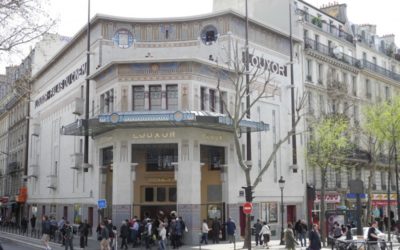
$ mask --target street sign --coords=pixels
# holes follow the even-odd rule
[[[107,203],[105,199],[99,199],[98,202],[98,207],[99,209],[103,209],[107,207]]]
[[[247,202],[243,204],[243,213],[246,214],[251,214],[252,212],[252,203],[248,202]]]

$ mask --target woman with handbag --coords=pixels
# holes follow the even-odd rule
[[[268,250],[269,248],[268,243],[270,240],[271,231],[269,227],[266,222],[263,222],[263,225],[259,234],[261,239],[261,235],[262,236],[264,241],[264,245]]]

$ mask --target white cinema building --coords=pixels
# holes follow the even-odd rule
[[[100,217],[97,205],[98,199],[106,199],[107,205],[101,215],[112,218],[118,226],[123,219],[134,217],[156,216],[162,210],[166,215],[175,210],[184,219],[189,230],[184,240],[197,243],[202,220],[218,218],[225,222],[229,216],[236,221],[240,234],[244,233],[244,216],[242,212],[244,176],[237,162],[232,133],[226,119],[226,112],[221,104],[224,100],[231,109],[234,91],[223,79],[220,94],[217,90],[217,81],[213,68],[224,61],[224,53],[231,53],[236,41],[243,50],[245,35],[245,17],[231,9],[193,17],[160,19],[139,19],[96,15],[91,21],[89,118],[89,167],[83,164],[85,84],[86,74],[86,26],[46,65],[35,75],[32,90],[28,193],[29,213],[54,215],[58,218],[64,216],[75,222],[86,219],[95,227]],[[241,125],[252,130],[252,151],[253,177],[260,170],[277,140],[286,134],[291,124],[290,94],[291,86],[301,95],[300,46],[298,36],[294,36],[294,87],[290,84],[290,46],[288,24],[284,27],[268,26],[261,20],[251,19],[249,25],[249,42],[254,64],[263,60],[271,65],[271,80],[279,89],[272,98],[259,101],[251,112],[251,120]],[[282,175],[286,181],[284,192],[284,222],[302,219],[306,211],[304,194],[306,185],[302,137],[297,136],[298,164],[296,169],[291,168],[291,141],[286,142],[256,188],[253,213],[254,219],[268,220],[274,233],[273,237],[278,238],[281,226],[279,205],[281,197],[278,180]],[[275,11],[289,15],[287,7]],[[246,147],[244,137],[242,147]]]

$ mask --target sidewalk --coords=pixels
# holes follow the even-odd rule
[[[183,250],[192,250],[196,249],[209,250],[227,250],[242,249],[243,245],[243,241],[239,241],[241,242],[237,242],[235,246],[231,243],[223,242],[219,244],[214,244],[191,246],[183,246],[178,249]],[[44,246],[40,239],[30,237],[12,233],[1,231],[0,234],[0,238],[5,238],[35,247],[44,248]],[[99,242],[93,238],[88,238],[88,247],[84,250],[100,250]],[[269,249],[279,250],[277,249],[285,249],[285,246],[279,244],[279,240],[271,240]],[[53,250],[58,250],[65,249],[60,244],[53,242],[49,242]],[[75,236],[74,241],[74,249],[82,249],[78,246],[79,244],[79,238]],[[259,246],[255,247],[255,243],[253,240],[252,245],[252,249],[267,249]],[[129,245],[129,249],[145,249],[144,246],[133,248]],[[297,249],[305,250],[305,247],[297,247]],[[155,246],[151,246],[153,250],[157,249],[159,248]],[[324,250],[332,249],[329,247],[325,247]],[[120,250],[120,241],[118,245],[118,250]],[[167,249],[172,249],[172,247],[168,246]]]

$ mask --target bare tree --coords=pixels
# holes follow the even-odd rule
[[[273,84],[273,80],[269,67],[258,65],[246,71],[246,53],[239,50],[238,42],[229,44],[230,49],[224,59],[224,65],[217,63],[215,70],[217,75],[218,83],[217,88],[220,95],[221,101],[228,118],[231,120],[232,134],[234,141],[237,161],[244,174],[247,187],[255,188],[261,181],[264,174],[268,170],[282,145],[292,136],[296,133],[296,127],[299,123],[303,114],[301,113],[304,107],[306,98],[305,93],[301,96],[296,104],[295,117],[295,122],[288,130],[286,134],[275,143],[271,152],[264,152],[268,155],[267,160],[253,181],[251,175],[252,165],[247,163],[243,156],[247,152],[242,152],[241,141],[241,135],[247,130],[242,128],[242,122],[248,120],[247,115],[252,108],[258,103],[263,100],[274,97],[280,90],[280,86]],[[245,241],[244,248],[251,246],[251,239],[250,216],[247,216],[246,222]],[[224,99],[222,86],[233,91],[234,96],[228,106],[228,100]],[[250,103],[244,107],[240,104],[245,103],[248,95],[250,95]]]
[[[0,55],[5,52],[15,52],[17,48],[21,45],[29,43],[38,39],[44,34],[50,31],[51,28],[55,25],[55,21],[46,12],[43,7],[44,0],[0,0]]]

